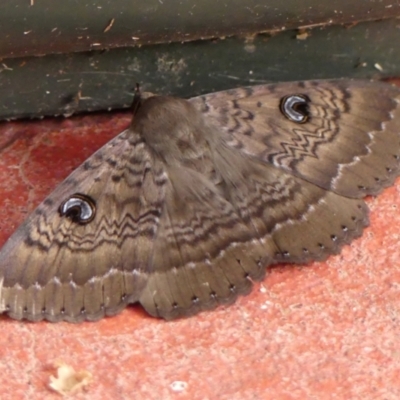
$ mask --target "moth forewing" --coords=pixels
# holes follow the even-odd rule
[[[387,84],[343,79],[291,82],[240,88],[201,96],[188,100],[159,96],[154,96],[137,103],[138,109],[130,127],[93,155],[57,188],[11,237],[0,252],[0,311],[18,319],[80,322],[118,313],[129,303],[139,302],[152,315],[168,319],[189,315],[231,302],[240,294],[248,293],[253,280],[262,279],[268,266],[278,262],[301,263],[322,259],[339,252],[342,246],[361,234],[368,221],[368,209],[362,198],[392,184],[399,174],[400,146],[400,90]]]

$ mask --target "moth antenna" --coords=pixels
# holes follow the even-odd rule
[[[134,95],[131,108],[132,108],[133,114],[135,116],[140,107],[142,103],[142,99],[141,94],[140,87],[139,83],[136,83],[135,92],[134,90]]]
[[[151,97],[155,96],[155,94],[151,92],[141,92],[139,83],[136,83],[136,85],[133,99],[131,108],[133,112],[133,115],[136,115],[139,109],[146,100]]]

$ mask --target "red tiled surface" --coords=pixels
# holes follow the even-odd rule
[[[371,225],[360,239],[345,247],[340,255],[331,258],[325,263],[315,263],[306,267],[280,266],[273,269],[261,284],[257,283],[249,296],[240,298],[234,305],[182,320],[167,322],[149,317],[137,306],[130,307],[120,315],[93,323],[72,324],[30,323],[13,321],[4,316],[0,317],[0,399],[56,399],[60,397],[47,388],[52,362],[60,360],[77,368],[89,370],[95,378],[87,390],[73,397],[77,399],[192,399],[252,399],[377,399],[400,400],[400,208],[400,180],[377,198],[367,199],[371,210]],[[73,117],[67,120],[50,120],[3,123],[0,128],[0,245],[50,190],[95,150],[129,124],[130,116],[125,113]]]

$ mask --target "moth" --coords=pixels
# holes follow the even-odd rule
[[[318,80],[263,85],[218,92],[186,100],[172,97],[154,96],[141,100],[129,127],[90,157],[50,194],[7,241],[0,253],[0,311],[16,319],[81,322],[115,314],[131,303],[139,302],[150,315],[167,319],[190,315],[234,301],[238,295],[248,293],[254,280],[262,279],[268,267],[277,263],[307,263],[334,254],[361,234],[368,221],[368,209],[363,199],[367,195],[376,195],[399,175],[400,155],[400,89],[384,83],[347,80]]]

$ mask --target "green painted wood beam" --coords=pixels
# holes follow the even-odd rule
[[[83,0],[1,0],[0,5],[0,58],[58,53],[66,53],[148,44],[190,41],[194,40],[237,35],[247,35],[264,31],[282,31],[309,25],[345,24],[363,21],[390,18],[400,15],[400,3],[391,0],[207,0],[97,0],[88,2]]]
[[[136,82],[140,83],[143,90],[186,97],[223,89],[266,82],[318,78],[348,77],[361,78],[376,78],[400,76],[400,32],[397,19],[374,22],[359,23],[349,28],[341,26],[331,26],[310,30],[305,40],[298,40],[296,30],[282,32],[272,35],[259,35],[251,39],[234,37],[223,40],[206,40],[181,43],[149,45],[138,47],[114,48],[109,50],[3,59],[0,63],[0,119],[35,117],[50,115],[67,115],[78,112],[120,108],[131,105],[132,91]]]

